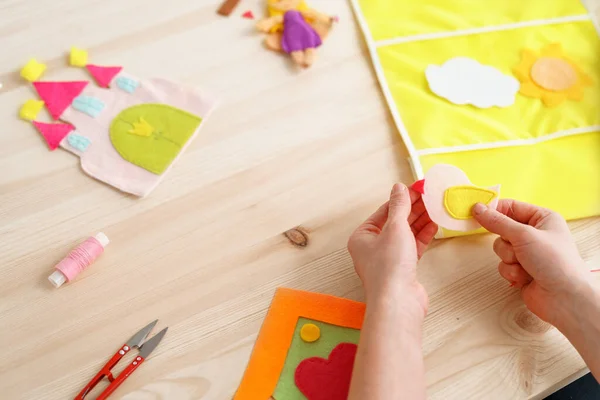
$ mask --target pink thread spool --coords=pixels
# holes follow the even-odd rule
[[[71,251],[68,255],[55,266],[55,271],[47,278],[57,289],[66,282],[70,282],[81,272],[94,262],[94,260],[104,252],[104,248],[111,242],[105,234],[100,232],[93,237],[89,238]]]

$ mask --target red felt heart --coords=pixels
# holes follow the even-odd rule
[[[327,359],[316,357],[306,359],[299,363],[295,371],[295,383],[299,390],[306,396],[308,400],[346,400],[348,396],[352,372],[357,349],[357,345],[350,343],[341,343],[334,348]]]

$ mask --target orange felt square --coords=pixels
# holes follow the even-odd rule
[[[288,351],[292,341],[297,321],[301,317],[308,318],[330,324],[355,329],[360,329],[363,322],[366,304],[333,296],[284,288],[278,288],[275,293],[272,302],[257,339],[246,370],[239,387],[233,400],[246,400],[267,399],[273,394],[284,366]]]

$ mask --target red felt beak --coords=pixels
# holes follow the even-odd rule
[[[411,187],[412,189],[421,194],[424,194],[424,187],[425,181],[423,178],[422,180],[415,181]]]

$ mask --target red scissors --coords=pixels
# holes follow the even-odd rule
[[[107,388],[98,396],[96,400],[104,400],[111,394],[135,371],[157,346],[164,336],[168,328],[165,328],[150,339],[145,341],[146,338],[158,321],[159,320],[155,320],[139,331],[130,338],[113,356],[87,385],[83,389],[75,398],[75,400],[83,400],[88,393],[105,377],[111,382]],[[138,356],[115,378],[112,374],[111,370],[121,359],[126,354],[134,347],[138,348],[139,352]]]

